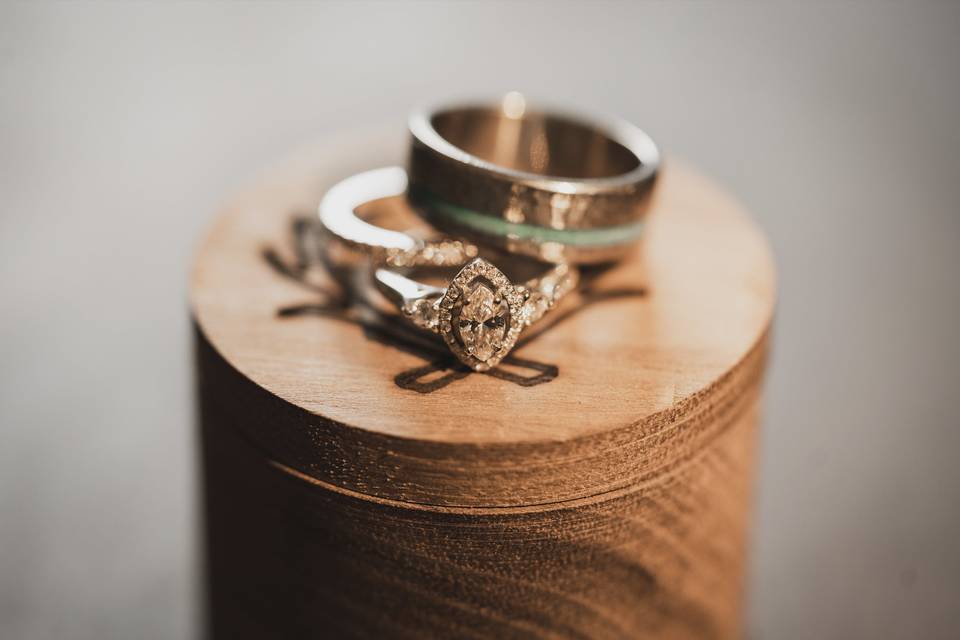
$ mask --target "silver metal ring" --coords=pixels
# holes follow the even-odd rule
[[[578,284],[579,276],[578,268],[565,264],[555,265],[537,277],[516,285],[494,264],[477,256],[476,247],[453,240],[422,242],[404,233],[385,229],[361,220],[354,211],[364,203],[402,194],[407,185],[406,174],[401,167],[389,167],[354,175],[331,188],[320,202],[319,214],[323,227],[336,239],[371,256],[377,264],[408,267],[429,266],[463,266],[446,287],[429,286],[387,268],[375,268],[374,279],[379,290],[401,309],[404,316],[416,326],[440,334],[454,355],[462,362],[476,371],[485,371],[497,365],[512,349],[523,329],[541,318]]]

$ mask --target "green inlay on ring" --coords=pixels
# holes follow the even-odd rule
[[[510,237],[542,243],[551,242],[572,246],[609,246],[625,244],[636,240],[641,234],[643,225],[641,221],[628,224],[594,229],[573,229],[561,230],[523,223],[513,223],[446,202],[419,190],[413,194],[415,199],[429,210],[451,219],[457,223],[483,234],[502,237]]]

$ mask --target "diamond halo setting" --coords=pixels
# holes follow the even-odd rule
[[[495,266],[482,258],[478,258],[465,265],[451,282],[439,304],[438,330],[451,351],[465,364],[476,371],[486,371],[495,366],[508,354],[515,344],[522,328],[521,311],[525,296],[523,289],[512,284],[506,276]]]

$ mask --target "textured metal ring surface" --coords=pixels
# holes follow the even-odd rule
[[[649,207],[659,168],[659,151],[651,138],[637,127],[618,119],[577,116],[557,111],[537,111],[529,109],[519,94],[509,94],[500,106],[467,105],[414,112],[408,125],[412,136],[408,167],[410,178],[409,197],[420,213],[440,228],[547,261],[597,262],[618,258],[639,237],[642,221]]]

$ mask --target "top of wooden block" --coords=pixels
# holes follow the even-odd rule
[[[595,277],[584,291],[526,333],[506,364],[492,374],[467,373],[456,366],[436,337],[417,335],[394,317],[382,318],[357,305],[345,305],[341,290],[315,258],[304,222],[312,221],[323,189],[354,171],[396,163],[405,141],[381,137],[361,143],[323,143],[269,173],[228,205],[198,253],[191,283],[192,308],[199,331],[239,377],[266,391],[246,398],[243,385],[224,387],[223,409],[262,414],[252,437],[275,462],[313,481],[376,499],[467,508],[533,505],[585,498],[624,487],[703,443],[722,421],[727,399],[757,385],[775,298],[774,270],[767,243],[736,202],[724,191],[689,168],[667,162],[642,246],[628,261]],[[404,204],[383,202],[369,208],[375,216]]]

